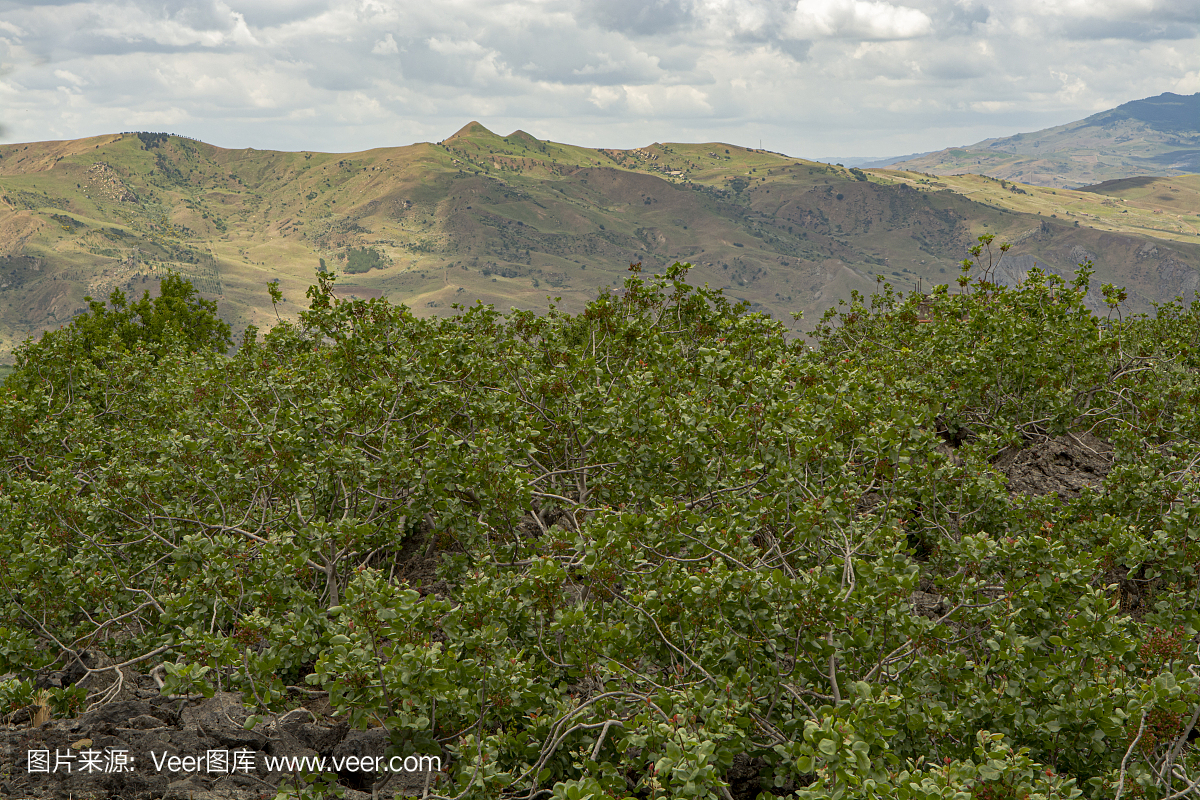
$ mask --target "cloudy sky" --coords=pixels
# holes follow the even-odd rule
[[[170,131],[228,147],[342,152],[444,138],[472,119],[504,135],[519,127],[539,137],[591,146],[632,147],[659,141],[725,141],[803,156],[888,156],[935,149],[1068,122],[1130,100],[1167,92],[1200,93],[1200,3],[1195,0],[419,0],[145,0],[73,2],[0,2],[0,142],[73,138],[129,130]]]

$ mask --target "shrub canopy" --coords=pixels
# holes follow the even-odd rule
[[[324,689],[355,725],[383,724],[398,754],[444,752],[452,766],[434,796],[545,797],[1049,798],[1174,795],[1200,774],[1200,757],[1188,742],[1200,708],[1196,647],[1200,514],[1196,478],[1200,432],[1200,303],[1164,305],[1156,317],[1104,322],[1083,308],[1087,268],[1071,284],[1037,273],[1015,290],[981,280],[923,295],[858,297],[827,315],[808,344],[788,338],[780,324],[688,283],[685,264],[656,277],[632,276],[575,315],[463,308],[451,319],[416,319],[403,305],[337,299],[321,274],[302,318],[221,356],[228,334],[176,283],[170,305],[94,306],[87,319],[26,349],[0,397],[0,667],[26,676],[61,652],[96,647],[146,666],[165,660],[194,687],[244,690],[248,703],[281,708],[291,682]],[[1073,475],[1058,455],[1091,451],[1097,470]],[[1013,478],[1012,464],[1043,470],[1048,493]],[[76,351],[94,357],[88,370],[65,367]]]

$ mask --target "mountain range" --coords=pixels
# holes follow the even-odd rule
[[[336,274],[338,295],[401,301],[423,316],[445,314],[478,301],[499,307],[576,309],[605,289],[618,290],[632,262],[653,274],[680,260],[694,265],[688,280],[709,284],[802,332],[827,308],[857,292],[870,294],[885,280],[902,290],[953,282],[968,248],[983,233],[1014,243],[1000,275],[1013,282],[1036,264],[1065,276],[1090,258],[1100,281],[1128,286],[1130,312],[1196,289],[1200,256],[1200,177],[1138,178],[1073,191],[975,175],[940,177],[921,172],[844,168],[723,143],[656,143],[635,149],[594,149],[545,141],[519,130],[504,137],[472,122],[444,141],[342,154],[222,148],[168,133],[121,133],[76,140],[0,145],[0,363],[11,361],[13,346],[39,331],[66,324],[86,307],[83,297],[156,290],[159,277],[173,270],[192,280],[236,331],[296,316],[317,270]],[[273,308],[265,285],[277,281],[286,302]]]
[[[1188,96],[1166,93],[1158,96],[1132,101],[1069,124],[1002,138],[987,139],[972,145],[947,149],[890,163],[891,168],[943,175],[975,173],[1042,186],[1078,188],[1111,180],[1147,176],[1167,177],[1200,171],[1200,93]]]

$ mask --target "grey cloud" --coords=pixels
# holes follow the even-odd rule
[[[317,16],[329,6],[328,0],[253,0],[253,2],[237,2],[229,4],[233,10],[242,14],[248,24],[254,27],[272,27],[308,19]]]
[[[643,47],[616,33],[563,27],[535,20],[517,30],[488,30],[477,41],[498,55],[514,72],[529,79],[568,84],[611,84],[651,82],[661,79],[662,73],[654,56]]]
[[[20,43],[30,53],[53,60],[83,56],[109,55],[136,52],[166,53],[183,52],[211,46],[217,42],[210,34],[223,35],[234,29],[234,21],[211,4],[192,5],[183,3],[139,6],[131,4],[105,6],[94,4],[73,4],[68,8],[57,10],[23,8],[6,17],[24,32]]]
[[[695,48],[674,42],[655,50],[654,54],[658,59],[658,64],[667,80],[676,82],[684,81],[698,85],[712,82],[714,78],[711,72],[707,70],[698,69],[698,63],[701,55]]]
[[[234,49],[232,45],[210,46],[197,43],[175,44],[158,41],[150,37],[132,36],[121,38],[104,33],[86,35],[70,35],[64,38],[53,51],[45,53],[57,59],[67,57],[119,56],[131,53],[143,53],[160,55],[181,54],[206,51]]]
[[[731,48],[737,53],[766,47],[800,63],[808,58],[814,42],[807,39],[799,39],[781,35],[783,26],[762,26],[760,27],[744,27],[731,32],[725,42],[726,46]]]
[[[1159,0],[1153,14],[1162,18],[1185,22],[1200,23],[1200,6],[1192,0]]]
[[[1195,38],[1200,32],[1200,25],[1178,20],[1119,20],[1089,19],[1085,18],[1066,21],[1059,27],[1059,33],[1064,37],[1075,40],[1101,40],[1110,39],[1148,42],[1161,40],[1174,41]]]
[[[35,0],[35,2],[13,2],[10,0],[0,0],[0,11],[7,15],[12,14],[24,9],[44,7],[58,7],[77,4],[78,0]]]
[[[309,63],[305,65],[303,73],[308,83],[315,89],[333,92],[353,91],[368,88],[377,80],[388,77],[399,78],[403,77],[402,63],[394,55],[384,63],[369,71],[363,68],[362,64],[355,61],[348,61],[337,53],[321,59],[316,63]]]
[[[434,87],[450,87],[466,90],[473,88],[484,88],[494,83],[494,79],[482,78],[479,68],[482,62],[494,63],[494,57],[485,50],[458,52],[435,49],[435,44],[429,40],[396,39],[401,51],[399,58],[406,80]],[[471,42],[448,41],[443,44],[448,48],[469,47]],[[500,75],[506,71],[505,65],[499,64]]]
[[[233,21],[228,13],[224,12],[212,1],[200,3],[192,2],[188,0],[168,0],[164,2],[146,3],[141,6],[148,16],[155,16],[180,24],[197,31],[229,31],[233,26]]]
[[[612,31],[642,36],[675,33],[691,25],[694,20],[691,4],[682,0],[586,0],[583,6],[584,14],[602,27]]]
[[[540,21],[532,21],[518,28],[506,29],[491,28],[418,38],[391,33],[400,50],[400,58],[406,78],[436,85],[467,87],[481,80],[511,82],[539,81],[570,86],[654,83],[666,77],[654,53],[618,34],[575,28],[564,28]]]
[[[975,31],[978,26],[986,25],[992,15],[991,9],[982,3],[968,1],[966,2],[953,2],[940,9],[941,13],[936,15],[931,14],[937,29],[944,32],[969,33]]]
[[[814,43],[810,40],[784,39],[778,39],[772,42],[772,45],[780,51],[796,61],[803,61],[808,58]]]
[[[919,62],[922,75],[944,80],[960,81],[966,79],[984,78],[993,73],[994,67],[990,60],[977,55],[973,57],[962,53],[934,53]]]

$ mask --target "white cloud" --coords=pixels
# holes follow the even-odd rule
[[[486,53],[485,49],[478,41],[468,40],[455,40],[432,37],[428,40],[429,49],[436,53],[458,57],[476,57]]]
[[[1059,90],[1058,95],[1064,103],[1070,104],[1086,94],[1088,88],[1085,82],[1079,77],[1066,72],[1059,72],[1054,70],[1050,70],[1051,75],[1062,84],[1062,88]]]
[[[625,95],[629,110],[633,113],[642,116],[671,117],[709,114],[713,110],[704,92],[689,86],[643,86],[643,87],[625,87]]]
[[[790,28],[795,38],[839,37],[863,40],[904,39],[928,35],[932,30],[933,24],[929,16],[917,9],[883,2],[860,0],[799,0]]]
[[[384,39],[376,42],[371,52],[377,55],[399,54],[399,48],[392,34],[388,33]]]
[[[591,89],[589,97],[589,101],[600,109],[605,110],[624,99],[624,91],[620,88],[605,86],[598,86]]]
[[[58,69],[53,72],[54,76],[62,80],[70,83],[76,86],[80,86],[84,83],[83,79],[67,70],[63,69]]]
[[[987,100],[970,103],[971,110],[989,114],[1012,113],[1020,110],[1014,101],[992,101]]]

